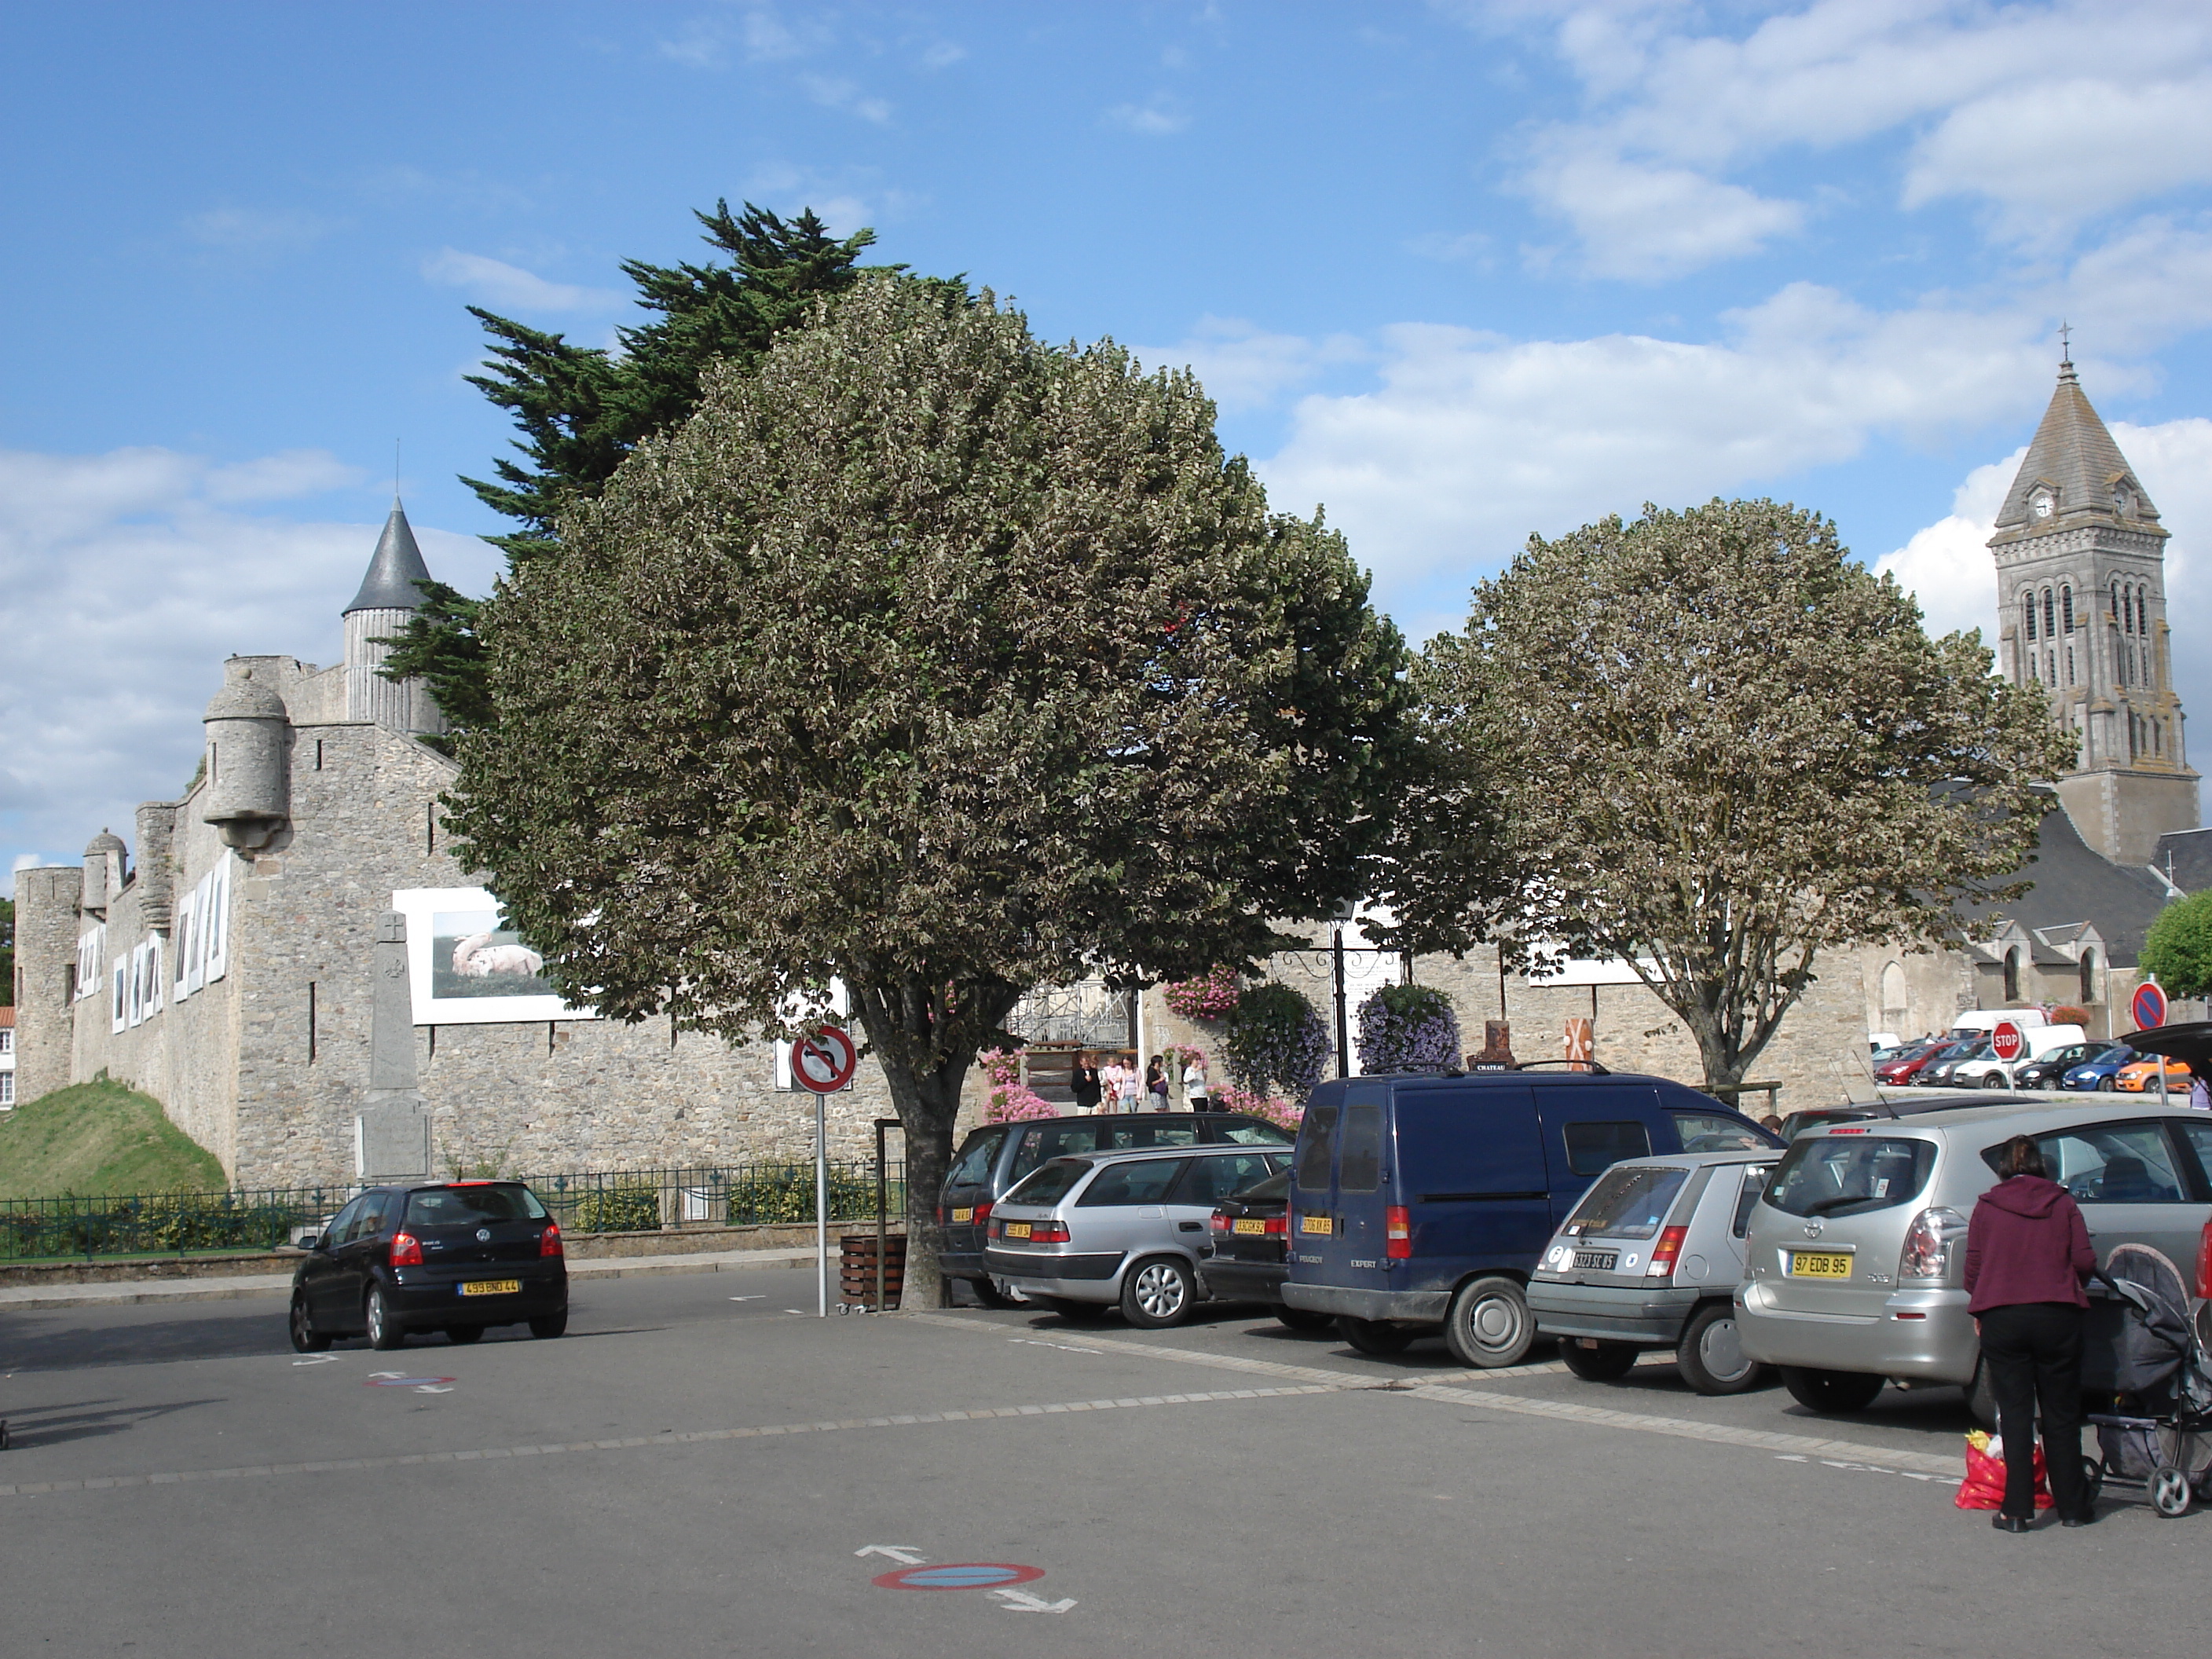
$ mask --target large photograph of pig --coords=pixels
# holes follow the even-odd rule
[[[543,963],[540,955],[522,943],[516,933],[503,927],[497,910],[437,911],[432,915],[431,965],[432,995],[441,1000],[556,995],[555,989],[540,976]]]

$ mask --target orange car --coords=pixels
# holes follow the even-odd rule
[[[2147,1057],[2134,1061],[2120,1068],[2114,1076],[2112,1087],[2118,1091],[2140,1092],[2156,1091],[2159,1061],[2156,1057]],[[2192,1079],[2192,1074],[2187,1066],[2179,1060],[2169,1058],[2165,1060],[2167,1089],[2170,1093],[2187,1094]]]

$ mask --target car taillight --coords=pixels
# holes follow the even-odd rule
[[[1060,1243],[1071,1242],[1072,1237],[1068,1225],[1063,1221],[1044,1221],[1032,1224],[1030,1237],[1032,1243]]]
[[[1209,1218],[1209,1227],[1211,1231],[1216,1233],[1229,1233],[1232,1225],[1231,1218],[1218,1208]]]
[[[392,1241],[390,1263],[392,1267],[422,1266],[424,1257],[419,1240],[407,1231],[402,1231],[396,1234]]]
[[[1408,1208],[1399,1206],[1386,1206],[1386,1260],[1408,1260],[1411,1255],[1410,1220]]]
[[[2212,1294],[2207,1286],[2212,1286],[2212,1221],[2208,1221],[2202,1231],[2196,1272],[2196,1293],[2201,1297]]]
[[[558,1223],[549,1220],[540,1239],[540,1258],[562,1257],[564,1253]]]
[[[1264,1218],[1261,1224],[1263,1236],[1287,1237],[1289,1230],[1288,1218],[1286,1215],[1283,1217]]]
[[[973,1220],[977,1224],[981,1225],[988,1223],[994,1206],[988,1201],[980,1203],[974,1206]]]
[[[1940,1206],[1924,1210],[1916,1216],[1908,1230],[1897,1268],[1898,1280],[1941,1280],[1948,1273],[1950,1244],[1965,1233],[1967,1219],[1956,1210]]]
[[[1686,1224],[1665,1227],[1656,1243],[1646,1272],[1647,1277],[1670,1278],[1688,1231]]]

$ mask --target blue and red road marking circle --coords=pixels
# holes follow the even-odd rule
[[[1028,1583],[1043,1576],[1044,1569],[1028,1565],[994,1563],[968,1563],[908,1567],[882,1574],[871,1580],[875,1587],[918,1590],[952,1590],[1000,1588]]]

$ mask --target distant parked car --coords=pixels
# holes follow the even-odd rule
[[[1741,1352],[1732,1293],[1743,1272],[1747,1219],[1778,1159],[1771,1148],[1757,1151],[1687,1154],[1626,1160],[1612,1165],[1585,1194],[1545,1252],[1528,1285],[1528,1302],[1541,1333],[1559,1338],[1562,1358],[1574,1375],[1593,1382],[1619,1378],[1650,1348],[1674,1349],[1683,1378],[1701,1395],[1740,1393],[1755,1384],[1761,1367]]]
[[[397,1349],[412,1333],[441,1329],[454,1344],[475,1341],[490,1327],[526,1323],[537,1338],[557,1338],[566,1329],[568,1287],[560,1228],[529,1188],[519,1182],[471,1181],[374,1188],[345,1204],[319,1236],[301,1241],[309,1252],[295,1273],[289,1322],[292,1345],[301,1352],[325,1351],[337,1336],[366,1335],[374,1349]]]
[[[1089,1323],[1104,1318],[1117,1306],[1128,1323],[1152,1329],[1181,1324],[1206,1292],[1197,1271],[1213,1210],[1223,1199],[1254,1186],[1288,1164],[1289,1151],[1229,1145],[1055,1158],[1025,1177],[993,1208],[982,1262],[987,1272],[1070,1319]]]
[[[2112,1091],[2116,1086],[2112,1079],[2121,1068],[2139,1057],[2133,1048],[2124,1043],[2116,1043],[2106,1048],[2094,1057],[2069,1069],[2063,1076],[2063,1087],[2069,1091]]]
[[[2114,1074],[2112,1087],[2118,1092],[2158,1093],[2160,1060],[2157,1056],[2143,1055],[2119,1067]],[[2167,1059],[2163,1061],[2169,1092],[2186,1097],[2193,1077],[2189,1067],[2179,1060]]]
[[[1335,1321],[1330,1315],[1290,1308],[1282,1302],[1281,1287],[1288,1274],[1288,1221],[1290,1173],[1286,1168],[1246,1190],[1218,1203],[1209,1223],[1210,1239],[1199,1261],[1200,1276],[1212,1298],[1226,1302],[1247,1301],[1267,1305],[1284,1326],[1300,1332],[1331,1329]]]
[[[2104,1041],[2087,1041],[2072,1043],[2053,1053],[2027,1061],[2014,1068],[2014,1087],[2021,1090],[2046,1090],[2059,1087],[2068,1070],[2092,1060],[2112,1046]]]
[[[1930,1058],[1911,1080],[1917,1086],[1948,1086],[1960,1066],[1992,1056],[1992,1050],[1987,1038],[1976,1037],[1954,1043],[1944,1051]]]
[[[1907,1045],[1887,1060],[1880,1061],[1875,1066],[1875,1079],[1880,1084],[1894,1087],[1910,1084],[1923,1066],[1951,1045],[1948,1041],[1930,1039]]]

